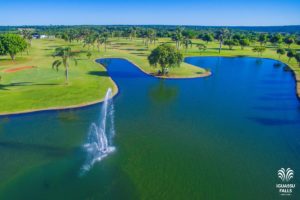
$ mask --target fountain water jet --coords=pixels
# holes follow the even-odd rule
[[[110,87],[107,92],[101,109],[100,118],[98,124],[94,123],[91,124],[88,134],[87,143],[83,145],[87,153],[87,157],[85,162],[82,168],[82,173],[84,173],[91,169],[94,164],[98,161],[100,161],[115,150],[115,148],[112,143],[112,140],[115,134],[114,125],[114,108],[112,98],[112,91]]]

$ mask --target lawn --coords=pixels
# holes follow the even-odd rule
[[[99,101],[104,97],[106,92],[109,87],[113,88],[116,94],[117,88],[111,79],[107,75],[105,68],[93,61],[93,59],[87,59],[84,53],[79,53],[78,58],[78,66],[71,62],[70,73],[70,80],[68,85],[65,84],[64,70],[63,66],[58,72],[52,69],[52,63],[54,59],[51,55],[56,47],[66,45],[65,42],[58,40],[53,41],[45,40],[33,40],[31,49],[28,56],[23,53],[23,56],[19,55],[15,63],[11,62],[8,57],[0,57],[0,68],[2,79],[0,83],[0,114],[6,113],[21,112],[49,108],[57,108],[88,104],[94,102]],[[10,73],[5,73],[4,70],[24,66],[34,66],[34,68],[22,70]],[[75,44],[70,44],[74,50],[80,50],[82,46]]]
[[[44,39],[32,41],[32,46],[28,54],[18,55],[15,62],[10,61],[8,57],[0,56],[0,74],[2,77],[0,84],[0,114],[20,112],[51,108],[74,107],[101,101],[109,87],[113,88],[114,93],[117,93],[117,88],[113,81],[108,77],[104,67],[94,62],[95,58],[112,57],[124,58],[134,63],[144,71],[153,75],[159,70],[150,66],[147,61],[147,57],[152,49],[156,47],[158,44],[168,42],[174,45],[174,42],[166,38],[160,38],[155,44],[150,44],[148,48],[144,44],[142,39],[135,39],[131,40],[123,38],[114,38],[109,41],[106,53],[102,45],[99,53],[96,47],[91,47],[92,56],[89,60],[86,55],[88,49],[79,42],[67,43],[60,39],[50,40]],[[184,56],[252,56],[257,57],[258,55],[252,51],[252,47],[247,47],[242,51],[239,46],[230,51],[225,45],[220,55],[218,52],[218,42],[211,42],[207,44],[207,50],[203,52],[198,51],[196,44],[205,42],[198,40],[193,40],[193,46],[186,50],[182,46],[181,50]],[[55,48],[61,46],[70,46],[74,51],[79,52],[77,56],[79,65],[75,66],[72,62],[70,69],[70,80],[68,85],[65,84],[64,70],[63,67],[57,72],[50,67],[54,59],[51,55]],[[199,68],[186,63],[182,63],[181,67],[170,70],[170,77],[175,78],[198,77],[205,75],[207,73],[205,69]],[[276,50],[275,46],[269,45],[266,51],[262,56],[266,58],[279,59]],[[300,69],[294,58],[289,64],[287,56],[282,56],[280,60],[290,66],[299,77]],[[19,71],[8,73],[3,70],[32,66],[33,68],[24,69]],[[300,49],[295,44],[292,48]]]

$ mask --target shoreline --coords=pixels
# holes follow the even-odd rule
[[[299,100],[300,100],[300,74],[296,73],[291,66],[287,63],[283,61],[276,59],[267,57],[263,57],[247,56],[248,55],[243,56],[223,55],[219,56],[215,55],[211,56],[204,55],[201,55],[197,56],[188,56],[184,58],[202,57],[219,57],[236,58],[244,57],[251,58],[256,58],[267,59],[283,63],[284,64],[289,67],[290,70],[288,71],[291,71],[294,77],[295,85],[296,95]]]
[[[105,97],[102,97],[101,99],[89,102],[77,104],[76,105],[64,106],[57,106],[45,108],[36,109],[22,110],[24,111],[10,112],[0,113],[0,117],[10,116],[23,114],[27,114],[39,112],[48,111],[55,111],[73,109],[80,108],[94,105],[103,102]],[[111,98],[113,98],[119,93],[119,89],[117,85],[110,76],[109,78],[113,84],[113,93]],[[96,62],[96,60],[94,60],[95,63],[101,65],[101,64]],[[105,66],[104,68],[106,69]]]
[[[10,116],[14,115],[27,114],[39,112],[48,111],[55,111],[73,109],[85,107],[101,103],[104,101],[104,97],[100,99],[90,102],[67,106],[59,106],[44,108],[27,110],[14,112],[10,112],[0,113],[0,117]],[[151,74],[143,70],[140,66],[136,64],[132,61],[126,58],[114,57],[103,57],[105,58],[100,58],[94,59],[94,63],[101,65],[106,69],[106,67],[102,65],[103,64],[97,62],[97,60],[106,59],[123,59],[131,63],[132,64],[141,71],[147,75],[151,76],[152,77],[163,79],[182,79],[199,78],[206,77],[211,75],[211,72],[206,73],[202,74],[199,74],[199,76],[185,77],[162,77]],[[111,77],[109,77],[113,84],[113,93],[112,98],[113,98],[119,93],[119,89],[117,85]]]
[[[100,58],[95,60],[106,59],[122,59],[127,61],[132,64],[136,67],[142,72],[149,76],[161,79],[185,79],[198,78],[202,78],[207,77],[212,75],[213,74],[209,71],[205,71],[207,72],[198,75],[192,76],[160,76],[153,74],[155,73],[150,73],[141,68],[139,65],[132,61],[126,58],[116,57],[103,57],[105,58]],[[186,58],[188,57],[183,57]],[[196,55],[195,57],[197,57]],[[184,60],[183,62],[185,62]],[[98,64],[100,64],[99,62]],[[203,67],[202,69],[204,69]]]
[[[65,106],[60,106],[52,107],[37,109],[27,110],[16,112],[12,112],[0,113],[0,117],[10,116],[14,115],[27,114],[46,111],[55,111],[73,109],[85,107],[101,103],[104,101],[104,97],[99,100],[94,101],[75,105]],[[185,79],[202,78],[207,77],[212,75],[213,74],[209,71],[206,72],[197,76],[176,77],[176,76],[173,77],[159,76],[149,73],[144,70],[138,65],[132,61],[126,58],[114,57],[105,57],[103,58],[98,58],[94,60],[94,62],[100,65],[102,65],[106,70],[106,67],[101,64],[97,62],[97,60],[106,59],[122,59],[128,61],[144,73],[149,76],[160,79]],[[296,89],[296,95],[300,101],[300,75],[295,72],[288,64],[282,61],[271,58],[264,57],[259,57],[261,58],[264,59],[268,59],[281,62],[288,66],[294,77]],[[187,56],[183,58],[187,58],[198,57],[243,57],[256,58],[260,58],[258,57],[248,56],[206,56],[208,55],[203,56],[199,55],[201,56]],[[118,86],[111,77],[109,77],[113,84],[113,94],[111,98],[113,98],[119,93],[119,89]]]

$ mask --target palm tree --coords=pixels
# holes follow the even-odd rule
[[[176,47],[178,50],[180,46],[180,42],[181,42],[183,38],[182,33],[183,29],[181,28],[177,28],[174,35],[172,36],[172,40],[176,42]]]
[[[108,32],[104,32],[102,35],[102,39],[105,47],[105,51],[106,53],[106,48],[108,43],[109,33]]]
[[[87,35],[84,39],[83,43],[84,43],[83,47],[88,46],[88,50],[90,50],[91,45],[93,48],[96,40],[96,35],[90,34],[91,35]]]
[[[21,35],[22,35],[24,39],[28,40],[28,41],[31,47],[31,42],[33,38],[32,35],[32,31],[27,29],[22,29],[21,31]]]
[[[129,32],[129,36],[130,40],[131,40],[136,37],[137,32],[135,28],[130,28]]]
[[[229,30],[227,29],[222,29],[218,31],[217,34],[217,38],[219,41],[219,53],[221,52],[222,46],[223,43],[225,38],[228,36],[229,32]]]
[[[149,29],[147,35],[148,33],[149,41],[150,39],[150,43],[151,45],[154,41],[154,45],[155,45],[156,39],[156,33],[154,29]]]
[[[105,42],[104,39],[101,34],[97,34],[96,36],[96,40],[98,52],[100,52],[100,46]]]
[[[144,36],[145,40],[145,44],[148,48],[150,42],[151,45],[154,41],[154,46],[157,39],[156,38],[156,33],[154,29],[147,29],[145,34]]]
[[[205,44],[200,44],[202,43],[198,44],[197,45],[197,46],[200,52],[202,51],[202,52],[206,51],[207,47]]]
[[[53,56],[54,57],[60,57],[60,59],[56,60],[52,63],[52,68],[57,70],[57,72],[59,68],[63,63],[63,65],[65,69],[65,74],[66,84],[68,84],[69,74],[69,60],[73,60],[75,63],[75,65],[77,65],[77,61],[74,57],[74,53],[72,52],[70,47],[58,47],[60,48],[56,48],[54,53]]]
[[[188,47],[191,46],[192,48],[192,41],[188,38],[190,37],[184,37],[182,41],[183,44],[185,48],[185,51],[187,51]]]
[[[28,29],[22,29],[21,31],[21,35],[22,35],[24,39],[28,41],[28,47],[31,47],[33,37],[32,35],[32,31]],[[27,56],[29,53],[29,48],[27,48]]]

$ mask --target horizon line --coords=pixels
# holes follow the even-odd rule
[[[185,26],[212,27],[275,27],[294,26],[300,26],[300,24],[296,24],[280,25],[202,25],[184,24],[27,24],[9,25],[1,25],[0,23],[0,27],[6,26],[11,27],[31,26]]]

